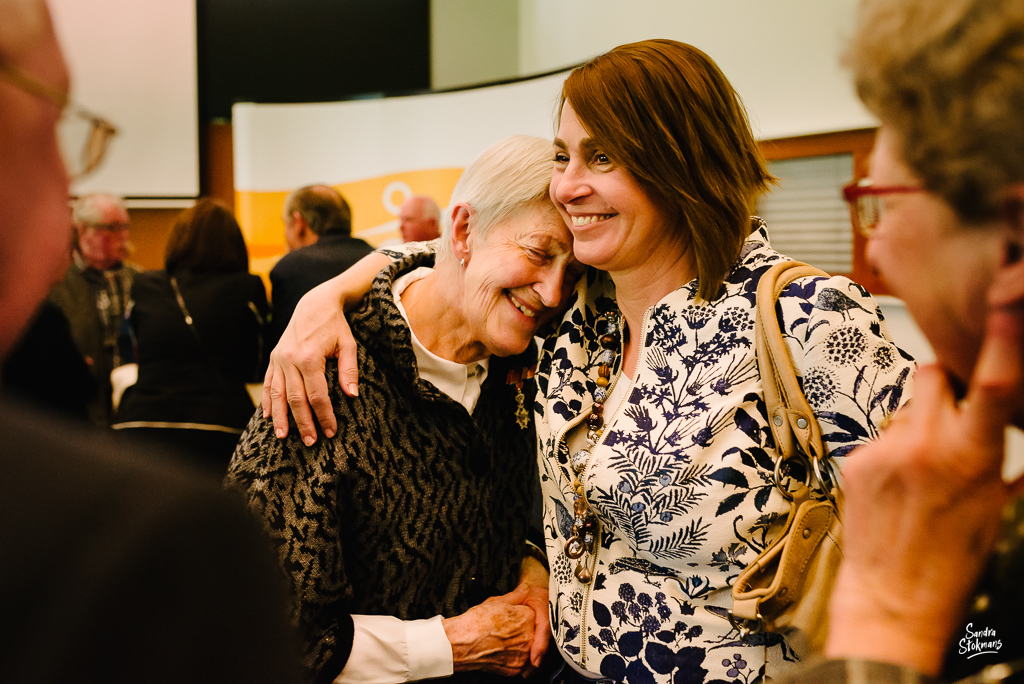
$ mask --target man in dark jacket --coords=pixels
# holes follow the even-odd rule
[[[75,243],[71,264],[50,293],[49,299],[58,306],[70,323],[72,337],[96,378],[98,390],[87,406],[89,417],[95,425],[105,427],[110,424],[112,409],[111,371],[126,361],[121,359],[117,343],[134,276],[142,270],[139,266],[127,261],[130,218],[124,201],[117,196],[96,193],[84,195],[75,202],[72,215]]]
[[[273,309],[266,349],[272,349],[289,321],[300,298],[314,287],[337,275],[374,250],[366,241],[351,236],[351,211],[347,202],[337,190],[325,185],[310,185],[294,191],[286,199],[282,218],[285,224],[285,236],[289,252],[279,260],[270,273]]]

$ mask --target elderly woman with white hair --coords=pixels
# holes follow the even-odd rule
[[[286,440],[276,439],[273,423],[258,412],[243,435],[229,469],[228,482],[243,491],[271,534],[295,596],[294,615],[307,644],[307,665],[325,681],[400,681],[450,675],[475,681],[484,676],[526,674],[539,663],[548,642],[547,573],[526,545],[530,507],[537,475],[532,376],[537,357],[534,338],[541,326],[561,311],[583,267],[572,256],[572,237],[548,197],[551,142],[517,135],[492,145],[467,168],[454,190],[438,253],[407,256],[380,272],[370,293],[348,317],[357,341],[362,384],[356,398],[338,391],[335,364],[329,366],[338,433],[307,447],[294,428]]]

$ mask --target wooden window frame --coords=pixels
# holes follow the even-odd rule
[[[851,154],[853,158],[853,181],[860,180],[868,175],[868,161],[875,139],[877,127],[844,131],[765,140],[760,141],[762,153],[770,161],[840,154]],[[853,238],[853,272],[839,275],[846,275],[876,295],[889,294],[889,290],[866,262],[865,253],[866,238],[856,231],[851,220],[850,227]]]

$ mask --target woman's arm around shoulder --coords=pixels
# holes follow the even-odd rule
[[[328,358],[338,358],[340,388],[346,395],[358,395],[358,374],[355,343],[345,316],[369,291],[378,272],[393,260],[409,255],[436,251],[437,241],[412,243],[373,252],[336,277],[318,286],[301,298],[279,342],[270,356],[270,363],[265,377],[262,404],[263,416],[272,417],[278,439],[288,435],[288,418],[290,409],[302,440],[307,446],[316,442],[316,424],[320,425],[327,437],[333,436],[337,429],[330,403],[325,374],[325,363]]]

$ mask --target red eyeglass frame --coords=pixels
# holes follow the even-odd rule
[[[901,185],[885,186],[872,186],[870,179],[862,179],[848,184],[841,189],[845,201],[850,205],[852,218],[854,226],[859,233],[868,238],[873,236],[877,223],[865,224],[862,220],[862,211],[860,207],[860,199],[867,196],[877,197],[888,194],[907,194],[925,192],[925,188],[918,186]]]
[[[925,192],[925,188],[918,186],[897,185],[893,186],[876,186],[868,184],[861,185],[862,181],[858,181],[845,185],[842,189],[844,200],[853,205],[861,197],[867,195],[902,194],[910,193]]]

